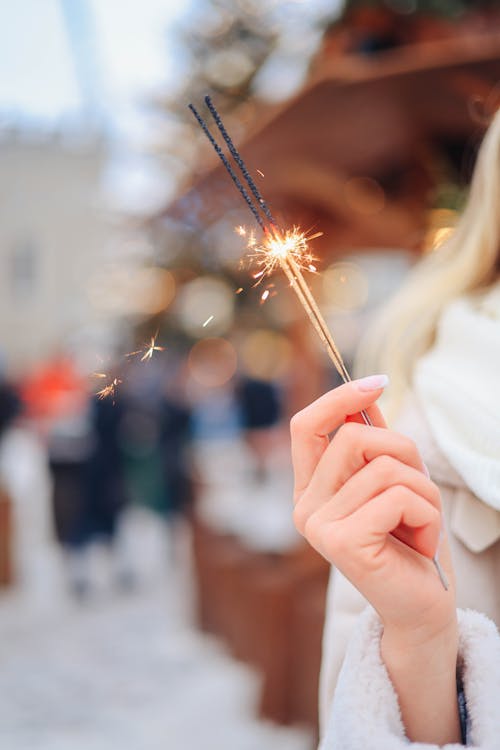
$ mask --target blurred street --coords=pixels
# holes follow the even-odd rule
[[[139,512],[129,520],[128,533],[140,537],[144,553],[142,563],[142,585],[127,592],[108,593],[105,562],[96,548],[92,565],[99,572],[99,587],[84,607],[68,597],[54,598],[53,607],[34,606],[32,598],[22,598],[15,591],[0,598],[0,727],[0,745],[11,750],[116,750],[192,750],[202,747],[207,750],[236,747],[246,750],[310,750],[309,733],[275,726],[254,719],[259,677],[250,668],[229,658],[220,643],[195,631],[191,617],[191,586],[187,574],[187,557],[181,553],[182,561],[161,576],[152,574],[154,557],[169,553],[165,544],[162,550],[163,529],[159,520],[147,512]]]

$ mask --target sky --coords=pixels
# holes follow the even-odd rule
[[[150,92],[166,86],[175,69],[174,55],[169,54],[169,33],[175,20],[190,6],[181,0],[35,0],[17,0],[11,3],[4,0],[0,4],[0,112],[3,120],[50,125],[77,116],[86,109],[112,121],[116,113],[125,111]]]
[[[163,127],[153,109],[144,105],[173,84],[183,65],[182,48],[175,42],[175,23],[200,6],[196,0],[0,0],[0,130],[13,126],[24,131],[39,133],[57,131],[64,133],[105,133],[110,147],[108,163],[103,177],[104,191],[121,210],[143,212],[153,210],[176,192],[177,176],[161,168],[153,156],[147,153],[147,144],[156,125]],[[289,53],[282,58],[279,49],[260,75],[259,94],[266,97],[266,90],[288,97],[301,82],[307,66],[307,56],[318,43],[320,31],[310,33],[316,20],[338,8],[340,0],[234,0],[239,3],[249,2],[268,11],[279,28]],[[308,26],[301,23],[307,17]]]

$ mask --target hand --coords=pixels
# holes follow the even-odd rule
[[[381,654],[397,694],[407,736],[412,741],[442,744],[460,741],[460,733],[455,684],[458,636],[452,569],[446,539],[441,537],[441,506],[439,490],[429,478],[415,444],[407,438],[388,429],[375,403],[385,386],[384,377],[374,376],[344,385],[325,395],[296,415],[291,422],[292,454],[295,475],[294,520],[297,528],[322,555],[344,573],[379,613],[384,627],[381,645]],[[439,548],[441,563],[450,582],[450,589],[445,592],[431,560]],[[375,427],[362,425],[359,411],[367,410]],[[328,437],[335,429],[336,433],[331,442]]]
[[[344,385],[328,393],[296,415],[291,421],[292,455],[295,475],[294,520],[296,527],[317,550],[346,576],[377,610],[384,624],[384,631],[395,636],[395,640],[430,640],[456,623],[452,569],[446,540],[441,538],[441,507],[439,490],[429,478],[415,444],[408,438],[387,429],[381,413],[375,404],[385,385],[375,376]],[[445,592],[432,562],[438,546],[442,565],[450,581],[450,590]],[[374,427],[362,425],[359,413],[364,408],[370,414]],[[328,437],[335,429],[336,433],[331,442]]]

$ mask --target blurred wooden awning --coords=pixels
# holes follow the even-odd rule
[[[356,248],[419,248],[433,189],[441,180],[435,169],[440,155],[460,153],[466,171],[473,160],[475,148],[496,105],[493,100],[500,77],[500,33],[490,34],[402,47],[370,57],[349,57],[334,61],[324,60],[307,86],[296,97],[277,109],[261,112],[249,137],[238,146],[253,175],[260,169],[266,177],[255,177],[264,195],[280,222],[324,230],[324,236],[314,248],[324,255]],[[245,205],[221,165],[215,162],[207,147],[207,171],[194,179],[191,187],[156,218],[169,216],[200,230],[230,211]]]

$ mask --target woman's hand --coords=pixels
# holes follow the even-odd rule
[[[328,393],[294,416],[291,423],[292,453],[295,479],[294,502],[294,521],[297,528],[315,549],[343,573],[376,609],[383,623],[382,655],[399,696],[403,716],[410,738],[422,741],[435,741],[435,728],[439,737],[456,739],[457,717],[454,682],[457,648],[457,629],[453,577],[448,547],[442,533],[440,492],[429,477],[416,446],[409,438],[387,429],[376,403],[387,381],[386,376],[373,376],[343,385]],[[432,561],[438,549],[441,563],[450,582],[450,589],[445,591]],[[363,425],[359,412],[367,409],[374,426]],[[408,670],[412,676],[408,683]]]
[[[445,592],[432,562],[441,538],[441,510],[439,490],[429,478],[415,444],[408,438],[387,429],[375,401],[381,394],[385,383],[374,377],[344,385],[328,393],[293,417],[291,424],[292,451],[295,479],[294,502],[294,522],[300,533],[328,560],[344,573],[377,610],[385,625],[412,629],[435,622],[436,629],[449,618],[449,610],[454,611],[453,594]],[[359,412],[366,408],[375,426],[371,427],[359,423]],[[451,578],[449,558],[444,554],[443,566]],[[328,437],[335,429],[336,433],[331,442]],[[435,611],[435,617],[430,618],[430,611]]]

